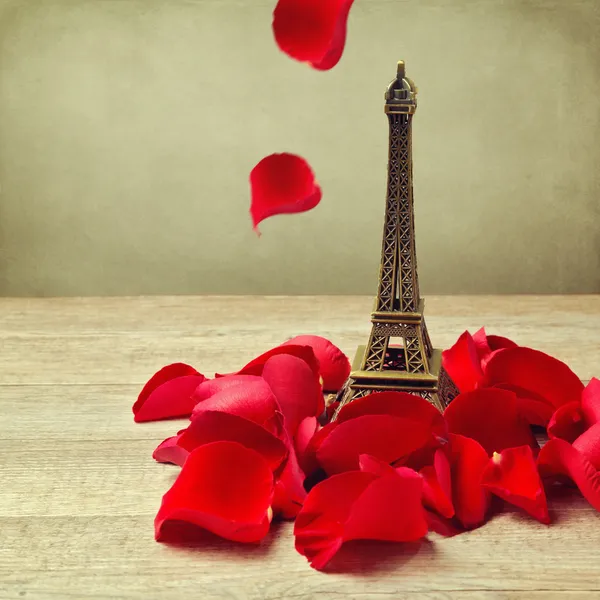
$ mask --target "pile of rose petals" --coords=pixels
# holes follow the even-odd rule
[[[197,528],[237,542],[258,542],[268,534],[272,519],[294,519],[295,548],[317,569],[323,569],[345,541],[364,539],[403,542],[419,540],[432,531],[448,537],[483,525],[490,516],[492,499],[517,507],[543,524],[550,523],[546,494],[555,482],[575,484],[590,504],[600,511],[600,380],[594,379],[585,387],[563,362],[496,336],[487,336],[483,329],[472,335],[465,331],[454,346],[443,353],[443,365],[461,392],[442,413],[421,397],[399,392],[380,392],[355,400],[341,409],[336,420],[328,423],[323,394],[338,391],[351,370],[348,360],[334,344],[317,336],[299,336],[257,357],[237,372],[208,379],[189,366],[177,363],[164,368],[149,380],[133,407],[136,422],[189,416],[187,426],[157,446],[154,459],[183,467],[163,500],[155,521],[156,540],[174,542]],[[531,426],[544,426],[550,439],[540,450]]]

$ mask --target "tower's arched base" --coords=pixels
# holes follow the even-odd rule
[[[441,365],[441,350],[433,349],[430,361],[430,374],[413,374],[402,371],[389,370],[378,372],[363,371],[355,368],[363,363],[366,346],[359,346],[354,360],[352,372],[337,396],[336,400],[338,404],[332,420],[335,420],[340,409],[353,400],[375,392],[390,391],[397,391],[415,394],[425,398],[441,411],[450,403],[459,392],[455,385]]]

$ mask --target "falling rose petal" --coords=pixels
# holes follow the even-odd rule
[[[239,416],[261,425],[268,423],[279,408],[275,397],[267,382],[260,377],[244,378],[237,376],[231,376],[232,382],[229,386],[230,376],[217,379],[215,383],[208,381],[200,385],[193,394],[195,398],[205,396],[210,391],[216,389],[217,391],[195,405],[191,416],[193,420],[206,411],[219,411]]]
[[[191,396],[198,385],[207,379],[192,367],[181,362],[166,366],[156,373],[145,385],[133,406],[134,422],[143,422],[186,417],[190,415],[194,406],[194,402]]]
[[[177,444],[185,429],[178,431],[177,435],[170,437],[163,441],[155,450],[152,457],[158,462],[165,463],[171,463],[182,467],[189,453],[189,452]]]
[[[479,526],[484,522],[490,501],[490,493],[482,487],[481,482],[482,475],[487,467],[489,458],[485,450],[476,440],[461,435],[449,434],[451,471],[452,477],[452,496],[456,517],[466,529],[471,529]]]
[[[319,377],[319,363],[311,347],[290,344],[288,345],[280,345],[260,355],[251,361],[240,370],[236,375],[247,375],[262,376],[264,367],[267,361],[274,356],[282,355],[288,355],[295,356],[305,361],[314,373],[316,377]],[[224,377],[222,374],[217,377]]]
[[[493,455],[482,475],[482,483],[483,487],[511,504],[521,508],[539,521],[545,524],[550,523],[546,497],[542,483],[537,470],[536,461],[530,446],[520,446],[522,447],[509,448]]]
[[[450,348],[442,352],[442,365],[454,383],[461,392],[467,392],[476,389],[480,384],[483,378],[483,372],[477,347],[470,333],[467,331],[462,334],[454,345]]]
[[[517,409],[517,399],[514,393],[503,389],[487,388],[483,388],[473,391],[459,394],[445,410],[444,415],[450,432],[472,438],[481,444],[490,456],[495,452],[499,452],[503,449],[516,446],[527,445],[536,448],[537,444],[529,426],[520,416]]]
[[[295,60],[308,63],[314,68],[320,70],[328,70],[337,65],[343,53],[346,40],[348,16],[354,0],[279,0],[273,14],[273,31],[276,42],[281,50]]]
[[[553,414],[548,424],[547,431],[549,437],[563,439],[571,443],[576,439],[584,432],[586,427],[582,410],[581,403],[577,401],[561,405]]]
[[[290,435],[294,436],[301,421],[307,417],[316,417],[323,413],[325,407],[319,379],[305,361],[292,355],[280,354],[271,357],[264,365],[262,376],[272,391],[277,401],[280,411],[284,414],[285,425]]]
[[[403,392],[375,392],[346,404],[340,411],[335,422],[339,424],[364,415],[387,415],[418,422],[418,427],[431,432],[435,436],[444,437],[447,433],[447,428],[443,416],[431,403],[419,396]]]
[[[531,424],[547,425],[549,419],[554,410],[563,404],[581,399],[583,385],[575,373],[564,363],[544,353],[524,347],[508,348],[494,355],[487,365],[484,380],[485,386],[500,386],[505,388],[509,385],[519,398],[519,403],[524,402],[526,406],[529,398],[543,401],[549,406],[550,414],[544,413],[545,422],[538,422],[530,420]]]
[[[258,233],[258,226],[263,220],[276,215],[301,213],[312,209],[318,205],[322,196],[321,188],[316,182],[314,174],[308,163],[301,157],[287,153],[269,155],[260,161],[253,169],[250,175],[251,196],[252,198],[250,211],[254,228]]]
[[[191,452],[198,447],[218,441],[236,442],[261,454],[264,459],[273,470],[279,467],[288,454],[284,443],[274,435],[256,423],[237,415],[215,411],[205,411],[192,420],[189,426],[179,437],[177,444],[186,451]]]
[[[354,471],[336,475],[316,485],[308,495],[295,523],[296,550],[306,557],[314,569],[323,569],[345,541],[363,539],[389,541],[415,541],[426,535],[428,528],[425,512],[421,504],[422,482],[419,474],[404,468],[401,473],[394,472],[380,476],[369,472]]]
[[[567,476],[575,483],[584,497],[594,509],[600,512],[600,471],[574,446],[563,440],[556,438],[548,441],[542,448],[538,457],[538,467],[541,477]]]
[[[423,502],[426,507],[430,508],[445,518],[449,518],[453,517],[455,512],[452,500],[452,479],[450,464],[444,450],[437,450],[435,454],[434,464],[423,468],[419,472],[423,479]]]
[[[273,494],[273,474],[268,464],[260,454],[239,444],[230,442],[217,442],[199,447],[190,454],[173,486],[164,496],[155,521],[155,533],[157,541],[171,541],[165,537],[169,523],[176,521],[198,526],[229,540],[248,543],[260,541],[268,531],[270,523],[270,510]]]
[[[314,335],[303,335],[292,338],[282,345],[291,345],[289,344],[311,347],[319,363],[320,374],[323,380],[323,388],[325,392],[338,392],[341,388],[350,374],[351,366],[348,357],[336,346],[330,341],[325,338]]]
[[[322,468],[330,475],[357,469],[360,454],[368,454],[388,463],[397,462],[398,466],[414,452],[435,442],[428,427],[420,427],[418,422],[387,415],[366,415],[337,424],[321,443],[316,452],[317,459]]]
[[[590,426],[600,422],[600,380],[596,378],[592,378],[582,393],[582,400],[581,404],[583,413],[587,424]]]

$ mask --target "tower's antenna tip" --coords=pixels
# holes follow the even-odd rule
[[[397,77],[402,80],[405,76],[405,63],[403,60],[399,60],[397,66]]]

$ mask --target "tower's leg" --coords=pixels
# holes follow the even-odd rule
[[[375,328],[372,329],[365,355],[364,371],[382,371],[384,367],[384,364],[389,343],[389,336],[376,333]]]
[[[428,358],[431,358],[433,351],[433,346],[431,342],[426,324],[424,317],[422,323],[422,336]]]
[[[406,355],[406,369],[408,373],[417,373],[428,372],[428,362],[425,347],[421,335],[421,330],[416,328],[407,328],[407,332],[404,338],[405,351]]]
[[[459,390],[450,377],[445,369],[441,366],[440,370],[438,384],[438,397],[443,406],[449,405],[460,392]]]

